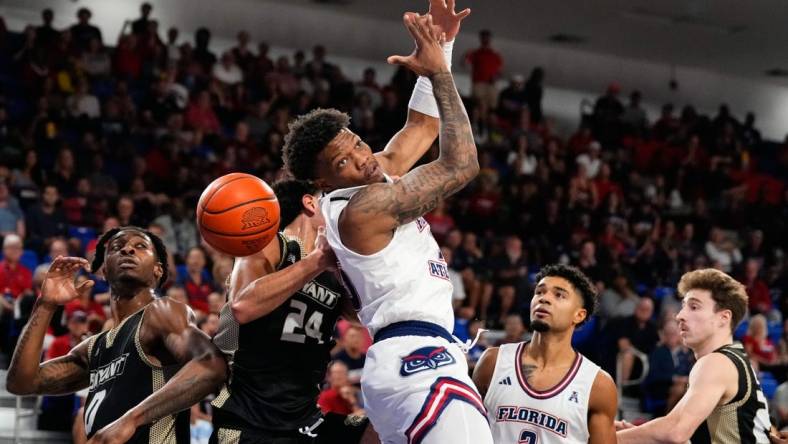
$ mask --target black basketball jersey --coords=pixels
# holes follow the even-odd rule
[[[93,337],[88,348],[90,379],[89,391],[84,412],[85,430],[88,438],[123,415],[153,393],[163,387],[166,381],[177,372],[179,366],[162,367],[152,364],[144,354],[139,339],[139,330],[145,309],[142,309],[126,318],[116,327]],[[167,416],[153,423],[139,427],[128,443],[178,444],[190,442],[189,410],[185,410],[177,414]]]
[[[294,431],[313,424],[320,414],[316,404],[319,393],[319,384],[323,381],[334,342],[332,336],[340,311],[340,299],[345,296],[344,288],[332,273],[324,272],[311,281],[268,315],[240,326],[232,314],[228,302],[221,311],[219,330],[213,341],[228,357],[231,372],[228,383],[214,402],[214,424],[222,427],[252,428],[274,431]],[[281,259],[276,270],[282,270],[303,258],[303,250],[297,241],[279,232]]]
[[[713,353],[721,353],[733,362],[738,372],[738,390],[734,398],[727,403],[716,407],[709,416],[694,433],[691,440],[691,444],[719,444],[740,443],[744,444],[769,443],[770,421],[766,399],[761,389],[749,360],[741,344],[723,346]]]

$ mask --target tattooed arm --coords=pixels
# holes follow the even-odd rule
[[[354,195],[340,216],[339,227],[343,243],[351,249],[361,254],[372,254],[387,245],[397,226],[410,222],[434,208],[439,200],[459,191],[477,175],[479,168],[476,148],[469,120],[452,78],[442,58],[439,42],[431,27],[431,19],[405,15],[404,21],[417,43],[417,50],[408,57],[393,56],[390,61],[403,64],[420,74],[430,76],[440,115],[440,154],[438,159],[411,171],[392,184],[382,183],[369,185]]]
[[[75,287],[74,276],[79,269],[88,267],[87,261],[81,258],[59,257],[53,261],[47,274],[42,289],[42,296],[37,300],[28,322],[19,339],[8,371],[6,384],[9,392],[19,395],[38,394],[65,394],[72,393],[88,386],[89,382],[88,357],[88,339],[72,349],[68,355],[40,363],[43,343],[47,328],[58,305],[63,304],[78,297],[82,293],[89,292],[93,285],[93,281],[86,281]]]
[[[69,354],[39,364],[42,351],[43,340],[50,321],[58,305],[43,302],[40,298],[36,303],[30,318],[21,335],[14,353],[7,375],[7,390],[16,395],[44,394],[49,395],[56,395],[72,393],[87,387],[89,383],[88,356],[87,352],[89,339],[84,341],[71,350]]]
[[[147,357],[152,363],[166,366],[174,364],[183,365],[178,372],[167,381],[163,387],[152,394],[117,420],[103,428],[92,438],[91,443],[117,442],[126,442],[140,426],[154,422],[165,416],[185,410],[219,388],[225,379],[227,370],[225,361],[221,353],[206,335],[196,327],[193,321],[193,315],[185,304],[163,298],[152,302],[146,309],[145,314],[140,326],[140,342]]]
[[[410,107],[405,125],[391,140],[383,151],[376,154],[377,159],[383,170],[390,175],[401,176],[407,173],[432,145],[439,132],[439,122],[434,113],[425,114]],[[445,36],[446,41],[452,41],[459,32],[461,21],[471,13],[469,8],[456,13],[454,0],[447,2],[443,0],[429,0],[429,13],[432,17],[435,25]],[[421,79],[414,90],[414,97],[428,94],[428,89],[422,90],[420,86]]]

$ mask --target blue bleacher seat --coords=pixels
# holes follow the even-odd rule
[[[20,259],[20,263],[33,272],[40,263],[38,255],[35,251],[26,249],[23,253]]]
[[[764,394],[768,400],[772,400],[778,387],[778,383],[774,376],[769,372],[759,372],[758,377],[762,390]]]
[[[779,344],[782,334],[782,323],[778,322],[769,322],[768,327],[768,336],[771,341],[775,344]]]
[[[739,325],[734,332],[734,339],[739,340],[741,340],[747,332],[749,325],[749,319],[744,319]]]
[[[588,321],[579,328],[575,330],[572,339],[572,345],[577,348],[588,341],[593,339],[594,333],[596,332],[597,322],[597,316],[592,316]]]
[[[81,244],[81,248],[84,250],[88,243],[92,240],[97,238],[97,234],[95,229],[88,227],[69,227],[68,232],[68,236],[79,239]]]

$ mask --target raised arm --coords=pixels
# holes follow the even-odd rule
[[[9,367],[6,384],[8,391],[16,395],[45,394],[55,395],[72,393],[89,386],[89,377],[87,344],[89,340],[84,341],[73,349],[67,355],[40,363],[43,343],[47,328],[58,305],[63,304],[78,297],[81,293],[89,292],[93,285],[93,281],[86,281],[76,287],[74,283],[75,274],[81,268],[89,269],[86,259],[69,257],[58,257],[52,263],[44,281],[41,297],[37,300],[28,322],[22,332]]]
[[[277,266],[283,254],[279,242],[272,242],[259,254],[237,259],[231,276],[230,291],[231,308],[234,317],[241,324],[245,324],[268,314],[285,302],[308,282],[336,263],[335,257],[323,235],[319,233],[316,248],[307,256],[289,267],[276,271]]]
[[[403,20],[416,41],[417,49],[408,57],[392,56],[390,60],[404,65],[419,74],[424,74],[431,79],[441,118],[440,131],[440,154],[437,160],[412,170],[394,183],[381,183],[369,185],[354,195],[340,216],[339,224],[341,239],[348,247],[361,254],[372,254],[387,244],[397,226],[410,222],[435,207],[439,199],[447,197],[461,189],[477,175],[479,168],[476,148],[468,118],[450,72],[446,68],[441,52],[439,38],[428,16],[422,17],[412,14],[406,14]]]
[[[413,166],[429,149],[438,135],[439,129],[439,113],[433,93],[432,84],[428,78],[423,76],[418,79],[409,103],[409,109],[405,125],[391,140],[382,152],[376,154],[377,159],[383,170],[390,175],[401,176],[407,173]],[[458,13],[454,11],[455,7],[455,0],[429,0],[429,13],[432,17],[435,25],[445,34],[446,41],[442,46],[445,61],[450,71],[451,67],[451,57],[454,37],[459,33],[461,21],[471,13],[468,8]]]
[[[226,378],[227,366],[222,354],[205,334],[197,328],[193,321],[193,315],[185,304],[164,298],[152,302],[146,309],[140,328],[140,341],[149,359],[156,359],[163,365],[178,364],[182,365],[181,369],[160,388],[118,419],[97,432],[89,443],[119,443],[126,442],[140,426],[154,422],[163,417],[185,410],[219,388]]]

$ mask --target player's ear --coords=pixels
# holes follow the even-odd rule
[[[588,311],[584,308],[579,308],[575,313],[574,319],[574,323],[575,325],[579,325],[580,324],[586,320],[588,316]]]
[[[732,323],[732,314],[731,310],[725,309],[721,310],[717,313],[717,314],[720,321],[720,327],[721,327],[727,323],[730,324],[731,321]]]
[[[163,275],[163,266],[161,262],[157,262],[154,266],[154,275],[156,279],[157,286],[159,281]]]
[[[314,215],[317,211],[317,207],[318,203],[316,197],[310,194],[304,194],[302,197],[302,206],[306,215],[310,217]]]

